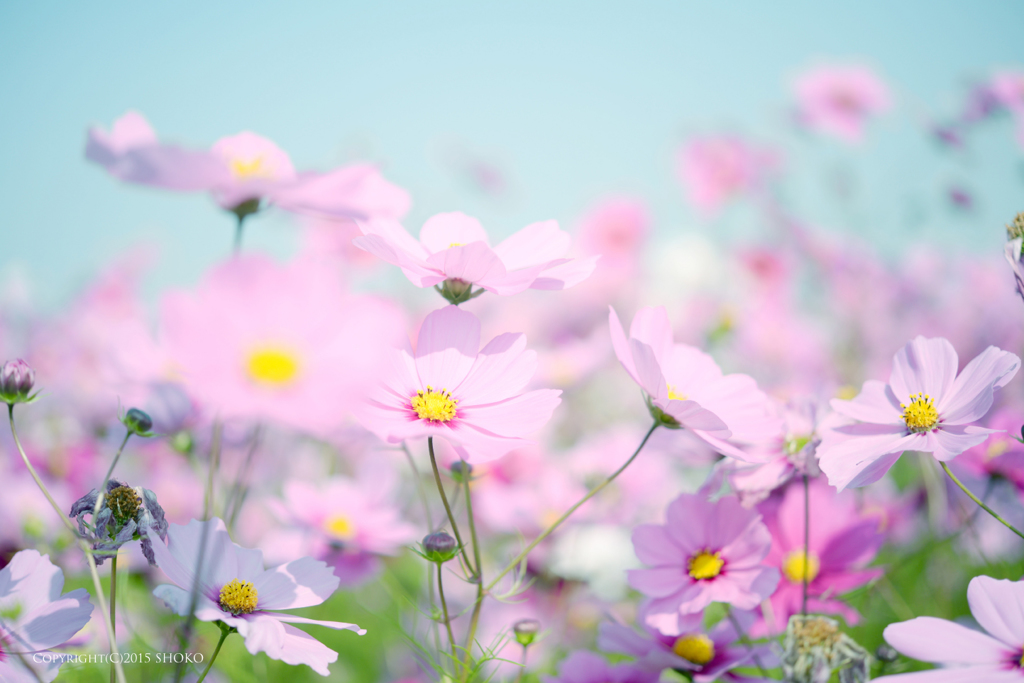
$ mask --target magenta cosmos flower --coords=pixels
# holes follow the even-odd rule
[[[404,316],[394,305],[377,298],[346,293],[335,272],[326,264],[298,261],[281,266],[265,256],[250,255],[230,260],[215,268],[195,292],[170,293],[162,301],[161,322],[163,341],[172,365],[168,373],[181,378],[190,394],[208,410],[224,418],[267,419],[322,435],[344,424],[346,413],[360,404],[387,361],[387,346],[398,343],[404,333]]]
[[[560,663],[558,676],[541,676],[542,683],[657,683],[659,674],[630,663],[625,663],[612,665],[603,657],[594,652],[584,651],[574,651]]]
[[[763,565],[771,544],[771,537],[758,512],[746,509],[735,498],[726,497],[712,503],[699,495],[683,494],[669,504],[664,525],[647,524],[637,526],[633,532],[633,545],[638,558],[651,568],[628,571],[628,581],[633,588],[652,598],[647,611],[647,623],[664,632],[681,632],[674,622],[683,616],[703,610],[711,602],[727,603],[739,609],[753,609],[772,593],[779,581],[779,570]]]
[[[181,191],[209,191],[223,208],[240,213],[253,213],[258,206],[245,207],[247,203],[265,200],[292,212],[362,219],[373,217],[400,218],[409,208],[409,193],[385,180],[372,165],[357,165],[340,168],[326,173],[296,172],[287,154],[271,141],[249,131],[220,139],[209,150],[196,150],[160,143],[146,119],[137,112],[129,111],[115,122],[110,131],[95,127],[89,130],[86,151],[86,158],[103,166],[112,175],[123,181]]]
[[[922,617],[889,625],[884,632],[884,639],[901,653],[911,658],[943,665],[941,669],[888,676],[882,679],[894,683],[1020,683],[1024,678],[1024,582],[995,579],[979,575],[970,581],[967,594],[972,615],[985,632],[981,632],[951,621],[932,617]]]
[[[396,443],[419,437],[439,437],[449,442],[462,459],[478,462],[497,458],[527,442],[523,437],[543,427],[560,401],[560,390],[545,389],[522,392],[536,369],[536,353],[525,349],[525,334],[504,333],[480,349],[480,321],[472,314],[451,305],[429,314],[422,323],[415,349],[394,350],[391,370],[360,415],[365,426],[386,441]]]
[[[753,147],[738,137],[718,136],[694,139],[679,150],[677,157],[677,169],[690,203],[706,214],[714,214],[728,201],[745,193],[757,190],[762,184],[771,170],[778,166],[778,156],[770,151]]]
[[[957,375],[958,357],[950,342],[942,338],[926,339],[920,335],[895,354],[889,385],[873,379],[865,382],[860,394],[851,401],[833,399],[830,403],[836,412],[852,420],[853,424],[825,430],[818,450],[819,464],[831,484],[841,490],[849,486],[864,486],[880,479],[905,450],[930,452],[940,461],[950,460],[967,449],[985,441],[994,430],[971,425],[986,414],[992,405],[994,392],[1012,379],[1021,364],[1016,355],[991,346],[976,357]]]
[[[193,520],[187,525],[170,524],[166,546],[158,537],[152,539],[158,566],[174,584],[162,584],[153,593],[180,616],[188,616],[205,525],[207,544],[199,577],[199,591],[195,612],[196,619],[210,622],[221,621],[238,630],[250,653],[265,652],[270,657],[292,665],[306,664],[323,676],[329,675],[328,664],[337,660],[337,653],[290,624],[314,624],[338,630],[351,630],[363,635],[365,631],[354,624],[309,619],[276,611],[320,605],[338,588],[339,580],[325,563],[305,557],[271,569],[264,568],[261,550],[242,548],[232,541],[222,520],[216,518],[203,522]]]
[[[45,652],[68,641],[89,621],[93,608],[86,589],[80,588],[63,595],[64,577],[62,571],[36,550],[24,550],[15,554],[11,560],[0,572],[0,680],[13,683],[48,682],[54,680],[63,661],[60,656]]]
[[[804,491],[802,485],[795,482],[786,488],[781,501],[775,506],[771,500],[761,506],[765,522],[772,535],[772,547],[764,562],[779,569],[783,578],[771,598],[771,614],[765,613],[765,623],[768,633],[777,634],[784,631],[791,615],[801,613],[804,577],[808,582],[808,611],[820,614],[842,614],[848,624],[855,624],[859,619],[858,613],[838,599],[839,595],[865,584],[880,575],[883,570],[864,568],[874,558],[886,537],[879,531],[880,521],[879,516],[866,516],[859,513],[850,494],[839,494],[821,479],[814,479],[810,484],[809,496],[810,508],[809,547],[806,556],[804,550]]]
[[[797,79],[795,86],[798,103],[800,121],[808,127],[837,137],[847,142],[854,143],[860,142],[863,137],[863,127],[869,117],[887,111],[891,105],[888,87],[875,73],[865,66],[853,65],[849,66],[824,66],[810,70]]]
[[[644,629],[643,634],[626,625],[605,622],[599,625],[597,644],[602,651],[629,655],[635,658],[638,667],[658,673],[666,669],[687,670],[695,683],[711,683],[715,681],[745,681],[750,679],[730,673],[733,668],[753,665],[755,655],[763,666],[772,667],[776,661],[768,645],[760,645],[752,648],[738,644],[739,635],[730,619],[724,619],[708,631],[703,628],[703,613],[696,613],[675,619],[666,632],[661,632],[646,622],[646,606],[641,606],[639,620]],[[733,616],[747,633],[756,618],[752,612],[734,611]]]
[[[395,220],[379,220],[359,223],[364,236],[354,239],[355,245],[399,267],[412,283],[420,288],[445,284],[442,291],[453,304],[470,299],[472,285],[499,295],[511,295],[528,289],[561,290],[579,283],[591,274],[597,261],[597,256],[581,259],[565,258],[570,246],[570,235],[559,229],[557,222],[552,220],[530,224],[493,247],[489,243],[487,234],[478,220],[459,212],[437,214],[423,224],[418,242]]]
[[[639,310],[634,318],[628,339],[614,310],[610,308],[610,325],[613,347],[621,364],[647,395],[652,414],[659,423],[672,428],[686,428],[723,454],[746,460],[749,456],[737,445],[765,441],[776,435],[780,429],[779,420],[771,415],[765,394],[758,389],[755,380],[744,374],[724,375],[713,359],[695,347],[674,343],[671,326],[664,307],[649,307]]]

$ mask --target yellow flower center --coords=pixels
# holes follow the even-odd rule
[[[926,393],[910,394],[910,405],[900,404],[903,411],[903,418],[909,430],[916,433],[931,431],[938,424],[938,415],[931,398]]]
[[[457,247],[464,246],[464,243],[454,242],[453,242],[448,245],[448,248],[452,248]]]
[[[257,607],[257,592],[250,581],[241,581],[236,578],[223,586],[220,592],[220,605],[223,610],[235,615],[252,613]]]
[[[992,440],[985,453],[985,460],[989,460],[994,459],[1006,453],[1009,449],[1009,442],[1002,440]]]
[[[246,368],[248,375],[254,382],[273,388],[277,388],[290,383],[295,379],[299,372],[300,366],[297,356],[292,352],[278,348],[264,348],[252,352],[247,359]]]
[[[704,580],[713,578],[719,575],[724,565],[724,560],[721,559],[718,552],[712,553],[706,550],[704,550],[688,559],[687,567],[689,575],[693,578],[699,580]]]
[[[681,392],[677,392],[673,385],[668,385],[668,398],[671,400],[678,400],[683,401],[687,400],[687,395]]]
[[[703,666],[713,659],[715,655],[715,650],[713,641],[706,634],[687,634],[678,638],[673,645],[672,650],[675,654],[695,664]]]
[[[411,406],[416,412],[419,418],[433,422],[447,423],[456,416],[458,400],[452,398],[450,393],[445,388],[438,392],[428,385],[425,391],[421,390],[417,391],[417,395],[410,399]]]
[[[337,514],[328,517],[323,524],[323,528],[328,534],[344,540],[353,538],[355,534],[355,527],[349,518],[343,515]]]
[[[814,581],[820,570],[820,559],[814,554],[806,555],[802,549],[789,553],[784,561],[782,569],[786,577],[793,583],[803,583],[806,577],[807,582]]]
[[[264,168],[262,155],[247,159],[241,158],[230,159],[229,166],[233,174],[238,178],[249,178],[259,176],[268,176],[268,170]]]

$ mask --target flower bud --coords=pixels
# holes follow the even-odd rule
[[[424,551],[424,555],[432,562],[442,563],[452,559],[456,555],[458,550],[456,540],[446,532],[440,531],[428,535],[423,539],[422,544]]]
[[[153,436],[151,431],[153,426],[152,420],[149,415],[145,412],[136,408],[130,408],[121,419],[122,423],[130,433],[143,437],[148,437]]]
[[[894,648],[886,643],[882,643],[877,648],[875,652],[875,656],[879,661],[887,663],[895,662],[898,658],[899,654]]]
[[[531,645],[534,641],[540,629],[541,625],[539,621],[535,619],[523,619],[514,623],[513,630],[517,642],[524,647]]]
[[[5,362],[0,370],[0,399],[9,404],[28,402],[33,398],[30,394],[34,386],[35,378],[34,370],[24,361],[20,359]]]
[[[1024,212],[1021,212],[1016,215],[1011,223],[1006,226],[1007,236],[1007,240],[1011,241],[1015,239],[1024,237]]]
[[[461,483],[466,480],[471,476],[473,467],[469,463],[460,460],[452,464],[450,468],[450,472],[452,479],[459,483]]]

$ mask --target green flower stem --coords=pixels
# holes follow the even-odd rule
[[[14,442],[30,474],[67,529],[76,539],[86,558],[90,571],[97,599],[107,632],[111,653],[118,655],[118,660],[114,665],[118,683],[125,683],[125,678],[108,609],[96,565],[92,549],[79,535],[77,531],[68,518],[54,500],[27,457],[18,437],[13,416],[14,404],[8,404],[9,412],[9,422]]]
[[[115,613],[116,607],[116,592],[117,570],[117,555],[115,550],[115,554],[111,559],[110,590],[110,596],[109,613],[112,631],[116,630],[116,617]],[[116,671],[113,663],[111,663],[110,676],[110,683],[115,683],[115,675]]]
[[[1024,534],[1004,519],[990,508],[971,492],[953,473],[945,462],[939,462],[946,473],[959,488],[979,506],[987,512],[993,517],[1020,537],[1024,539]]]
[[[576,503],[514,558],[485,588],[485,592],[490,592],[505,575],[521,563],[535,547],[552,533],[577,509],[618,477],[633,461],[639,454],[659,424],[655,422],[650,428],[637,448],[627,461],[609,477],[589,491],[581,500]]]
[[[476,570],[475,580],[477,585],[476,599],[471,617],[469,630],[466,642],[463,664],[463,680],[468,680],[473,643],[478,625],[483,599],[483,583],[481,554],[480,547],[475,525],[469,482],[470,477],[466,473],[468,469],[464,467],[462,481],[465,493],[468,521],[473,547]]]
[[[458,659],[456,651],[456,643],[452,632],[449,614],[443,590],[442,575],[442,563],[437,561],[437,582],[440,602],[442,607],[444,622],[451,650],[453,674],[458,675]]]
[[[128,430],[104,478],[99,491],[93,512],[94,517],[98,514],[102,505],[106,492],[108,483],[127,443],[132,433],[130,430]]]
[[[228,635],[236,631],[233,627],[228,627],[222,622],[217,622],[221,630],[221,635],[217,645],[206,668],[197,680],[197,683],[202,683],[211,669],[215,661],[218,656],[222,646]]]
[[[429,504],[422,478],[407,444],[403,441],[401,445],[402,450],[412,471],[416,490],[422,506],[428,529],[431,533],[435,532]],[[432,572],[428,572],[428,593],[429,603],[433,609],[435,603],[435,595],[434,576]],[[434,622],[432,630],[436,652],[440,653],[440,636],[438,624]]]
[[[752,659],[759,670],[761,676],[764,680],[769,678],[767,672],[755,651],[753,645],[733,613],[731,607],[726,614],[736,633],[738,638],[744,645],[752,655]]]
[[[802,615],[806,617],[807,613],[808,591],[810,562],[809,551],[810,521],[810,510],[809,479],[808,475],[804,473],[803,478],[804,502],[804,542],[803,546],[804,554],[804,561],[802,577]]]
[[[475,575],[479,574],[479,568],[474,569],[474,565],[470,562],[457,525],[446,495],[443,485],[441,481],[433,447],[432,437],[428,437],[428,449],[436,485],[443,503],[456,540],[458,543],[464,560],[471,573]]]

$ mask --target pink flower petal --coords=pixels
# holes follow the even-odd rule
[[[958,358],[955,350],[950,342],[943,338],[928,339],[919,335],[895,354],[890,379],[890,385],[896,398],[901,403],[910,403],[910,394],[925,393],[937,404],[943,402],[953,385],[958,366]]]
[[[893,647],[906,656],[923,661],[937,663],[974,664],[996,664],[1017,656],[1017,652],[993,637],[947,620],[931,617],[919,617],[911,620],[889,625],[883,632],[885,640]]]
[[[416,366],[423,389],[430,386],[437,390],[446,389],[451,390],[465,379],[476,358],[480,343],[480,322],[474,315],[452,304],[429,314],[423,322],[419,332],[416,350]]]
[[[498,244],[493,250],[509,272],[563,258],[569,249],[571,238],[568,233],[559,229],[557,221],[550,220],[530,224],[510,236]]]
[[[986,631],[1011,649],[1019,649],[1024,641],[1024,581],[997,580],[987,576],[977,576],[970,581],[967,596],[973,616]]]
[[[258,609],[263,610],[291,609],[321,604],[337,590],[339,582],[332,569],[323,562],[309,557],[304,557],[260,573],[253,581],[258,597]]]
[[[899,406],[899,402],[886,384],[876,380],[867,380],[863,385],[861,392],[852,400],[831,399],[830,405],[837,413],[860,421],[878,424],[905,424],[902,418],[903,411]]]
[[[532,377],[536,369],[536,352],[526,350],[526,338],[524,334],[506,333],[494,338],[481,350],[464,381],[453,390],[460,398],[460,402],[466,406],[478,405],[496,402],[522,391]]]
[[[436,214],[425,222],[420,233],[420,241],[430,253],[435,254],[448,249],[454,245],[468,245],[475,242],[482,242],[488,244],[487,234],[478,220],[460,212]]]
[[[427,260],[427,265],[444,273],[447,279],[457,279],[469,283],[477,283],[485,287],[490,279],[501,280],[506,274],[505,267],[486,243],[479,241],[457,246],[433,253]]]
[[[1014,377],[1020,366],[1020,359],[1014,354],[990,346],[970,362],[956,379],[949,394],[940,401],[936,400],[936,407],[945,424],[962,424],[976,421],[985,415],[991,407],[994,390],[1002,387]]]

